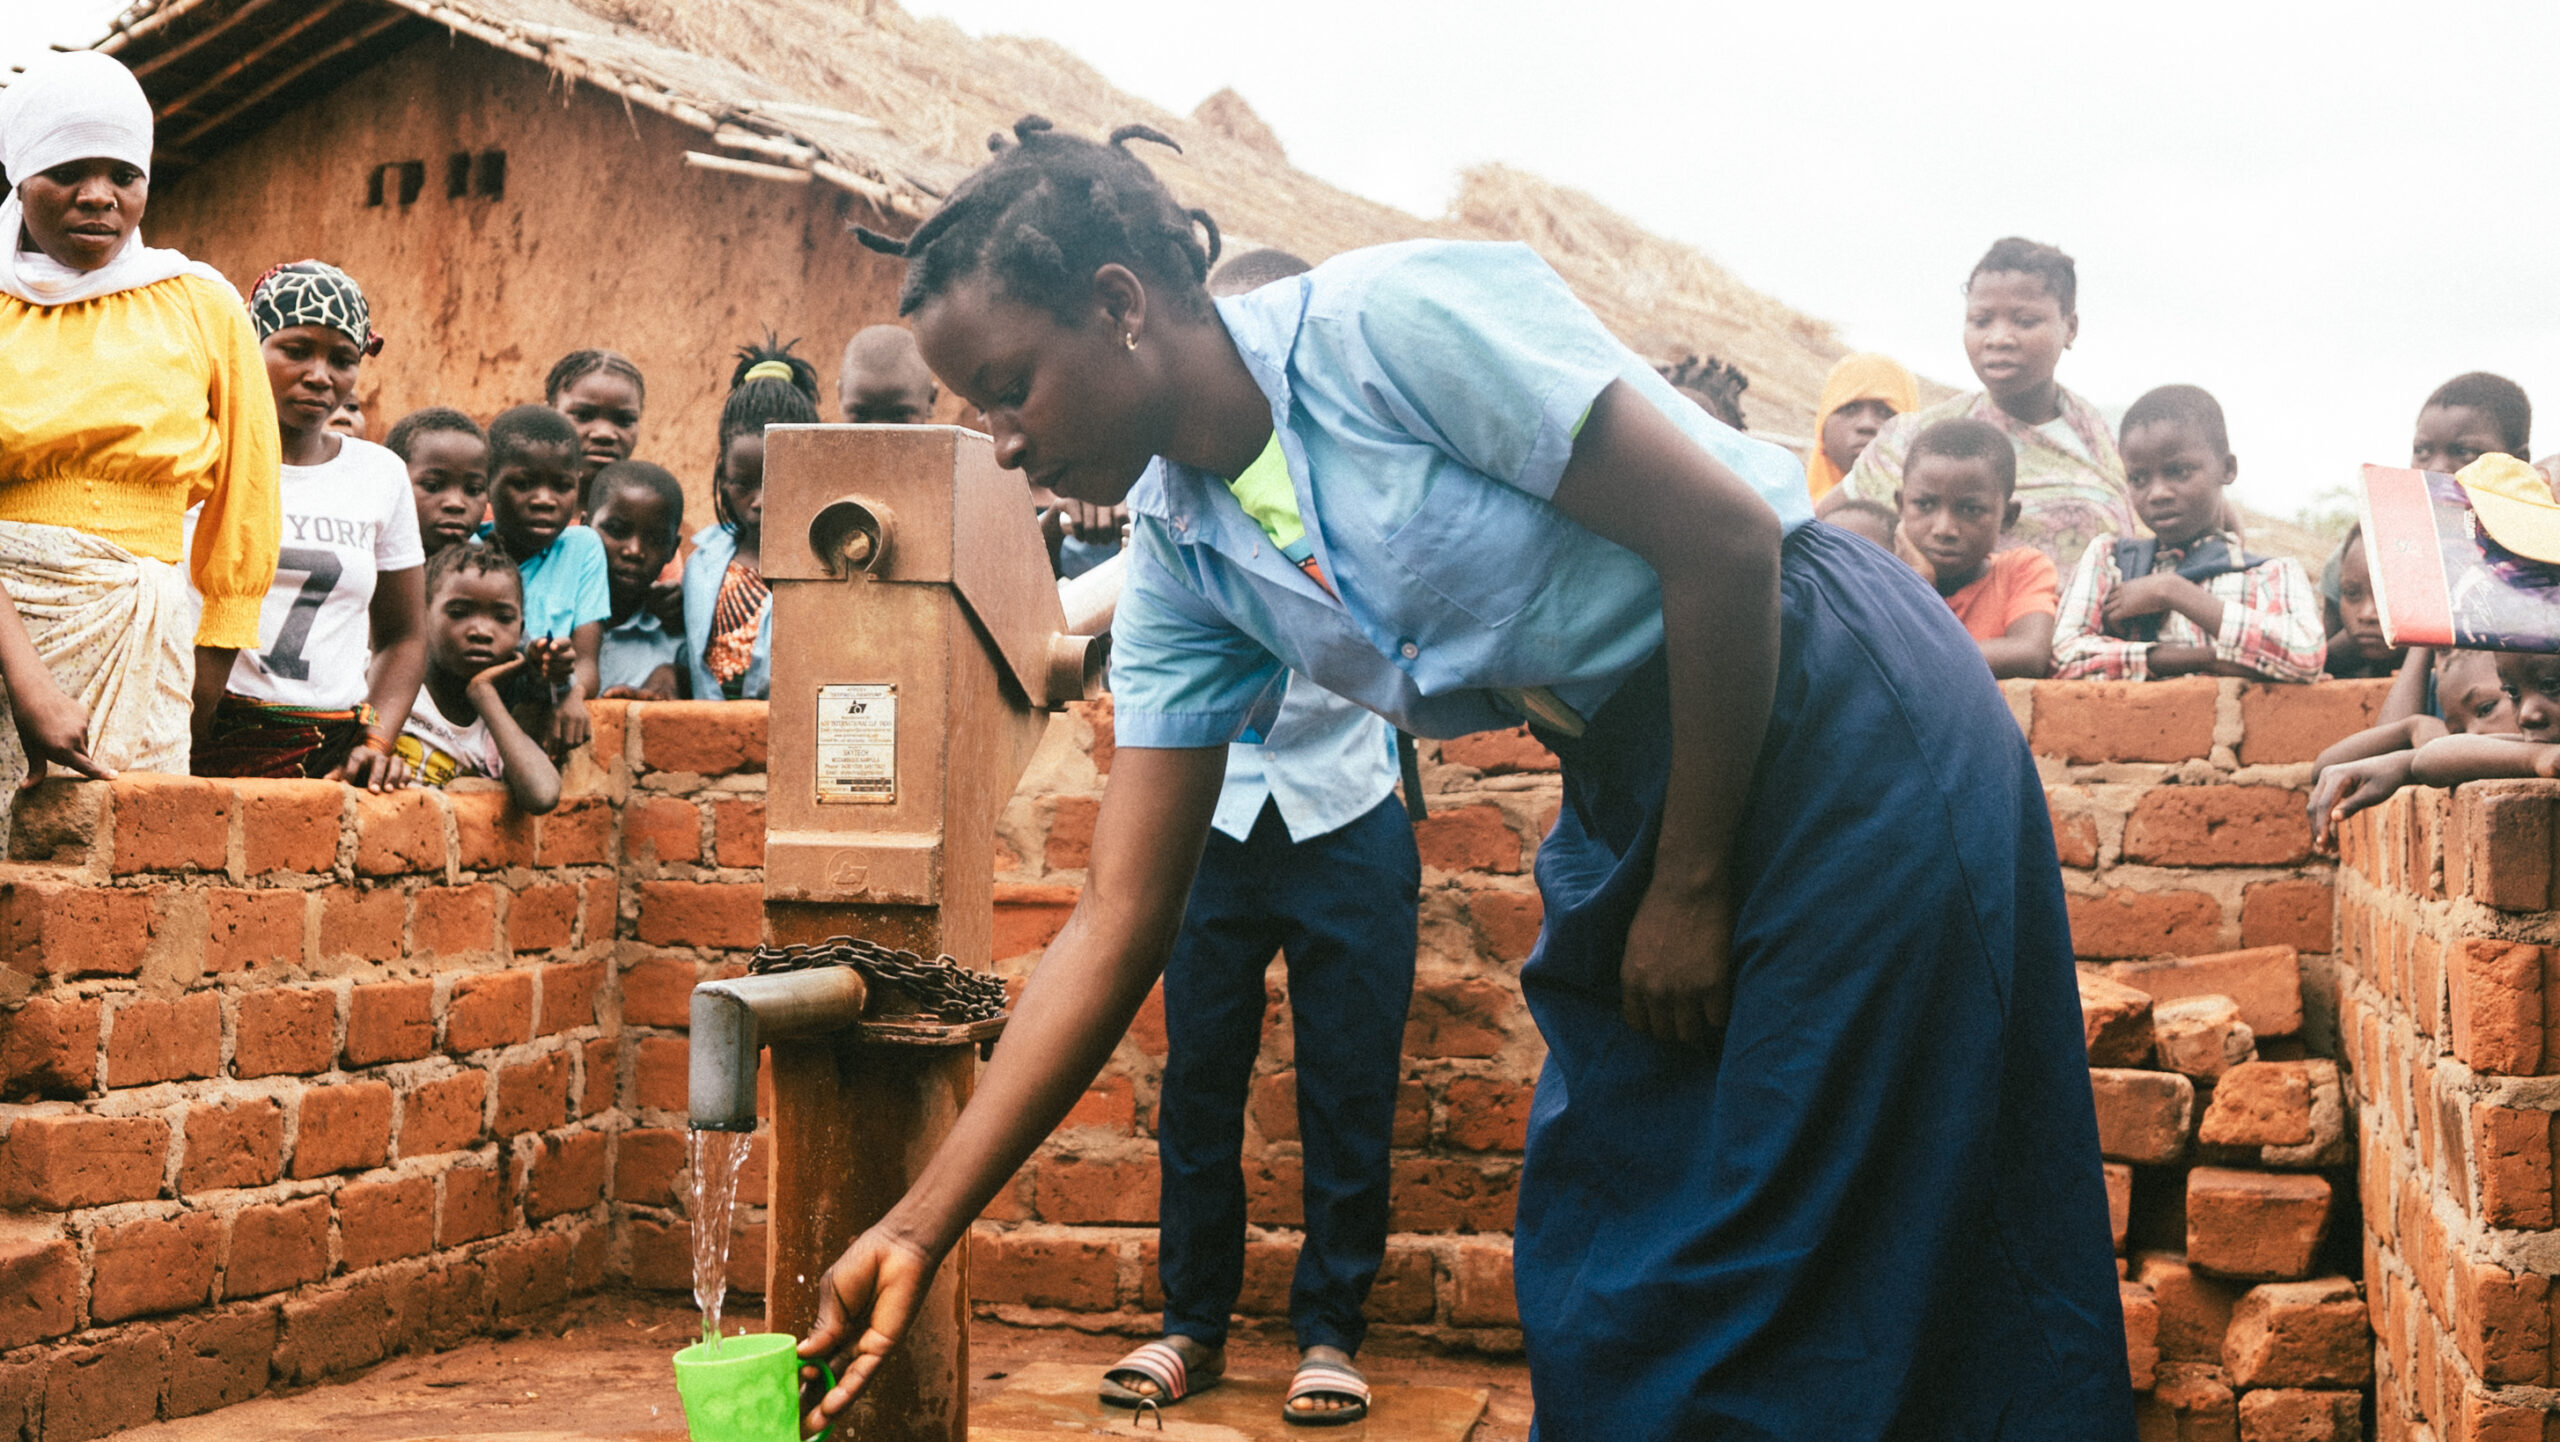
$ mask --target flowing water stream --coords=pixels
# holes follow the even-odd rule
[[[738,1181],[752,1138],[752,1133],[704,1129],[689,1131],[690,1205],[693,1295],[703,1315],[703,1337],[716,1351],[727,1284],[726,1276]]]

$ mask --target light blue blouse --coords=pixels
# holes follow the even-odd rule
[[[695,549],[686,559],[681,588],[684,628],[683,667],[691,677],[692,697],[698,700],[721,700],[724,695],[720,682],[709,673],[703,661],[721,581],[737,550],[734,533],[725,525],[714,523],[693,535]],[[750,665],[742,680],[742,699],[767,699],[769,690],[772,612],[768,607],[757,636]]]
[[[1271,544],[1218,477],[1158,460],[1132,491],[1132,571],[1116,614],[1112,676],[1118,744],[1141,747],[1208,747],[1273,725],[1292,669],[1421,736],[1448,737],[1520,723],[1519,689],[1541,687],[1587,718],[1662,641],[1659,585],[1645,560],[1576,524],[1550,503],[1583,418],[1608,384],[1624,380],[1763,496],[1789,531],[1812,518],[1801,465],[1789,451],[1744,437],[1687,401],[1605,328],[1525,245],[1418,241],[1346,253],[1301,276],[1216,302],[1218,312],[1267,398],[1318,561],[1343,598],[1331,598]]]
[[[1399,776],[1392,731],[1380,718],[1301,677],[1288,678],[1285,698],[1270,732],[1258,743],[1231,744],[1220,799],[1211,819],[1214,829],[1239,841],[1247,840],[1266,802],[1276,804],[1291,841],[1302,842],[1327,835],[1369,813],[1392,792]]]

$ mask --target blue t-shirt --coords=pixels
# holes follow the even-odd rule
[[[520,563],[524,597],[524,637],[528,641],[539,638],[568,639],[579,625],[608,620],[612,612],[606,559],[599,537],[583,525],[566,528],[538,555]]]
[[[1290,670],[1423,736],[1448,737],[1558,716],[1586,720],[1662,643],[1659,583],[1645,560],[1575,523],[1551,503],[1582,420],[1610,384],[1626,383],[1761,496],[1788,530],[1812,519],[1801,462],[1782,448],[1749,439],[1704,413],[1609,332],[1525,245],[1417,241],[1345,253],[1304,275],[1215,302],[1219,316],[1268,401],[1315,560],[1339,593],[1327,593],[1275,546],[1218,477],[1158,460],[1133,490],[1130,575],[1115,616],[1112,679],[1119,744],[1140,747],[1215,746],[1273,724]]]
[[[681,666],[682,638],[666,628],[659,618],[644,606],[619,625],[609,623],[602,635],[599,650],[599,686],[606,691],[618,687],[640,688],[661,666]]]

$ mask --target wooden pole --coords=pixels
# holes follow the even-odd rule
[[[311,12],[258,44],[188,92],[157,110],[157,118],[163,122],[258,64],[318,24],[341,13],[344,7],[333,4],[315,7]]]
[[[167,65],[185,57],[266,8],[274,0],[246,0],[238,8],[190,36],[131,68],[137,78],[145,78]]]
[[[209,3],[212,0],[171,0],[168,4],[139,20],[129,27],[112,33],[95,47],[103,53],[118,54],[135,41],[147,38]]]
[[[684,154],[684,162],[691,167],[790,184],[807,185],[815,178],[810,171],[687,150]]]
[[[276,94],[318,66],[371,40],[414,17],[407,11],[395,9],[357,32],[315,52],[282,72],[241,100],[187,132],[177,143],[181,147],[187,146]]]

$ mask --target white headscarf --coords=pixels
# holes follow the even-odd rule
[[[0,292],[42,306],[70,304],[141,287],[182,274],[197,274],[230,288],[221,273],[174,250],[147,248],[137,227],[114,256],[97,270],[81,271],[65,265],[40,250],[23,251],[18,248],[24,222],[17,187],[27,179],[67,161],[97,158],[119,160],[149,174],[153,135],[152,109],[133,73],[113,57],[91,50],[40,55],[0,96],[0,169],[6,170],[11,190],[0,202]]]

